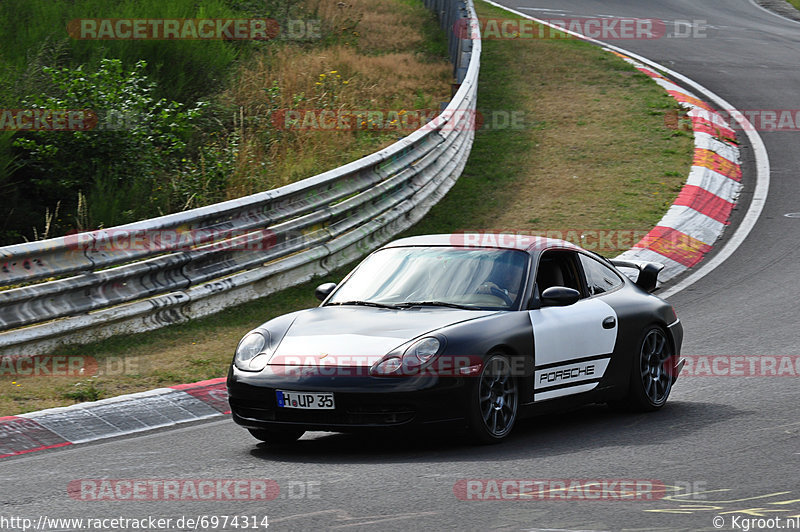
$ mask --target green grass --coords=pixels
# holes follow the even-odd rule
[[[487,212],[503,208],[503,198],[497,196],[497,190],[513,182],[518,173],[520,154],[531,153],[535,147],[535,139],[530,129],[520,131],[499,129],[495,130],[482,130],[477,132],[468,163],[461,177],[445,198],[430,211],[427,216],[405,234],[409,235],[455,231],[469,228],[474,220],[481,217]],[[518,110],[529,89],[513,66],[515,61],[514,50],[508,42],[484,41],[483,46],[478,95],[478,109],[511,111]]]
[[[547,231],[613,230],[640,234],[651,229],[674,200],[688,174],[693,152],[691,133],[668,124],[668,117],[680,112],[678,104],[665,91],[621,59],[594,46],[574,39],[484,40],[478,103],[479,109],[522,112],[525,127],[521,129],[480,130],[477,134],[470,160],[457,185],[409,234],[421,234],[444,231],[475,231],[498,230],[537,233]],[[508,13],[481,3],[477,6],[480,17],[509,17]],[[602,249],[611,254],[623,249]]]
[[[243,43],[227,43],[221,40],[200,41],[184,40],[171,41],[135,40],[75,40],[67,32],[68,21],[85,18],[137,19],[148,18],[235,18],[238,13],[224,0],[128,0],[110,2],[103,0],[4,0],[0,5],[0,57],[18,73],[24,73],[37,65],[35,58],[44,53],[43,61],[74,65],[85,64],[91,69],[95,68],[101,59],[108,57],[121,59],[125,65],[131,65],[141,58],[147,61],[150,76],[158,82],[159,97],[189,102],[220,84]]]
[[[665,116],[675,112],[675,103],[658,86],[614,56],[586,44],[570,40],[539,41],[484,41],[478,101],[483,110],[523,111],[526,127],[521,129],[482,130],[477,133],[469,161],[460,180],[431,212],[406,234],[449,232],[492,228],[531,231],[566,227],[584,228],[650,229],[673,201],[691,166],[692,148],[691,136],[665,125]],[[101,375],[92,381],[86,378],[0,380],[0,416],[72,403],[76,396],[100,395],[105,397],[169,385],[224,376],[239,338],[250,329],[272,317],[318,304],[312,293],[318,283],[341,280],[346,268],[333,274],[199,320],[141,334],[120,336],[92,344],[61,349],[58,354],[96,357],[101,368],[122,356],[132,369],[123,375]],[[479,4],[480,16],[504,17],[504,13]]]

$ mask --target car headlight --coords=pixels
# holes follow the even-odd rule
[[[401,357],[395,356],[391,357],[385,357],[373,366],[370,373],[376,376],[384,376],[397,375],[402,366],[402,362]]]
[[[234,364],[238,369],[246,371],[259,371],[263,370],[267,363],[270,355],[269,348],[270,339],[268,331],[252,331],[244,336],[237,346],[234,359]]]
[[[373,366],[370,373],[375,376],[388,376],[411,375],[418,373],[422,366],[428,362],[439,353],[442,344],[440,340],[434,337],[425,337],[410,344],[402,353],[394,352],[384,357]]]
[[[432,337],[428,337],[420,340],[411,345],[405,352],[403,356],[404,362],[408,357],[408,364],[421,365],[427,362],[437,354],[442,343],[436,338]]]

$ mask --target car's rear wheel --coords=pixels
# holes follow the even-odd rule
[[[669,397],[674,379],[674,359],[672,347],[663,329],[656,325],[645,330],[640,341],[631,374],[629,393],[625,403],[628,408],[639,411],[653,411],[662,408]]]
[[[253,437],[264,442],[274,444],[282,444],[294,442],[302,436],[306,431],[299,429],[247,429]]]
[[[518,387],[508,358],[502,354],[496,353],[489,356],[484,363],[476,384],[473,389],[470,399],[469,426],[472,435],[479,443],[498,443],[507,437],[513,428],[517,417],[518,405]]]

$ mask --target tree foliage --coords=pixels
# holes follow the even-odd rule
[[[65,193],[91,189],[99,180],[108,185],[125,187],[137,180],[148,180],[171,165],[173,156],[185,149],[192,122],[198,116],[203,104],[187,110],[182,104],[152,97],[155,86],[144,74],[146,63],[139,60],[130,71],[125,71],[119,59],[104,59],[96,72],[85,72],[83,65],[76,68],[46,68],[57,94],[40,94],[22,102],[26,108],[60,110],[89,110],[97,115],[98,123],[92,130],[71,132],[47,131],[26,132],[15,139],[14,145],[23,149],[23,163],[34,171],[33,181],[37,186],[46,187]]]

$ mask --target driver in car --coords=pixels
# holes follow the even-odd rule
[[[521,283],[521,277],[523,272],[523,268],[516,264],[497,264],[490,274],[476,290],[477,294],[484,294],[493,295],[504,300],[505,303],[514,302],[517,297],[517,291]]]

